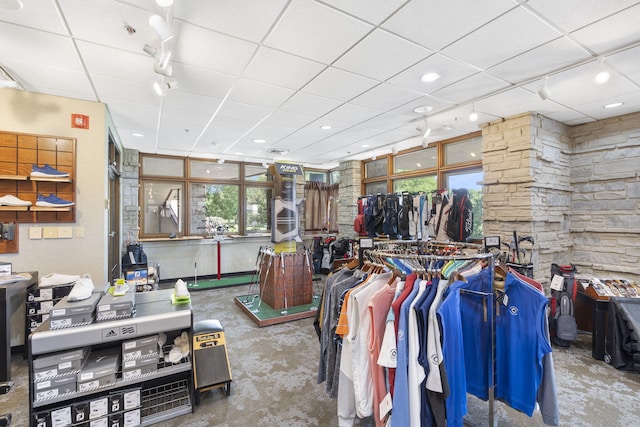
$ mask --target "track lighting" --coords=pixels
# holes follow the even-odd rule
[[[544,101],[545,100],[549,99],[551,96],[551,92],[548,87],[548,82],[549,76],[545,76],[544,82],[542,86],[540,86],[537,90],[537,94],[540,99]]]
[[[422,146],[425,147],[427,146],[428,142],[427,140],[431,132],[431,129],[428,123],[428,119],[425,115],[424,122],[424,127],[422,128],[418,127],[417,129],[421,131],[422,133]]]
[[[174,2],[174,0],[156,0],[156,5],[157,3],[160,7],[167,8],[172,6]]]
[[[154,91],[155,91],[158,96],[160,96],[164,95],[162,87],[160,83],[156,80],[153,84]]]
[[[469,120],[472,122],[473,122],[477,121],[479,117],[477,112],[476,112],[474,107],[472,103],[472,111],[469,116]]]
[[[166,77],[171,77],[173,73],[172,65],[165,65],[165,67],[161,67],[159,63],[154,63],[154,65],[153,69],[156,74],[158,74],[162,75]]]
[[[262,167],[266,169],[267,169],[269,165],[268,164],[267,162],[262,162]]]
[[[218,159],[217,162],[219,164],[223,164],[225,161],[225,159]]]
[[[396,154],[398,153],[398,149],[397,146],[393,146],[391,149],[391,153],[395,155]]]
[[[372,154],[371,159],[373,161],[375,161],[377,158],[375,154]]]
[[[603,56],[599,58],[600,66],[600,70],[596,75],[594,78],[595,83],[599,84],[603,84],[607,82],[610,78],[610,73],[605,69],[604,60],[605,60],[604,56]]]
[[[158,15],[152,15],[149,19],[149,23],[151,27],[154,31],[163,44],[175,36],[174,35],[168,25],[162,17]]]
[[[153,84],[154,91],[160,96],[162,96],[166,93],[164,92],[168,90],[176,89],[179,85],[177,81],[172,79],[170,80],[162,79],[164,80],[160,81],[156,80]]]

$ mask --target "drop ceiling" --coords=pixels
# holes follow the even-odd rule
[[[640,110],[640,2],[629,0],[232,0],[176,0],[173,6],[163,9],[153,0],[22,0],[22,9],[14,10],[17,0],[0,1],[0,64],[18,83],[19,89],[105,103],[109,109],[124,147],[147,153],[259,162],[286,159],[328,169],[347,159],[362,159],[420,145],[424,115],[414,112],[415,107],[432,106],[428,116],[432,140],[446,139],[479,130],[479,124],[531,110],[572,126]],[[153,71],[154,58],[143,51],[144,45],[171,50],[172,77],[162,77]],[[148,20],[155,13],[166,20],[175,36],[162,46]],[[177,86],[158,96],[152,86],[156,80],[177,82]],[[610,72],[610,80],[600,86],[592,80],[602,66]],[[548,76],[549,99],[541,100],[536,93]],[[441,77],[433,82],[420,81],[426,72],[437,72]],[[473,110],[480,114],[477,122],[468,121]],[[624,103],[616,108],[602,108],[614,102]]]

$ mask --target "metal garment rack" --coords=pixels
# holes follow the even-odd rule
[[[487,320],[490,330],[490,355],[487,367],[488,371],[488,425],[493,427],[495,415],[494,411],[495,391],[496,357],[496,347],[495,306],[493,300],[493,291],[485,292],[463,289],[459,289],[462,292],[487,299],[487,304],[492,308],[487,311]],[[461,260],[488,260],[487,267],[491,269],[491,282],[495,276],[493,257],[493,253],[481,253],[474,255],[445,255],[397,253],[375,250],[365,250],[364,255],[375,259],[392,258],[407,259],[419,261],[438,261]],[[465,248],[471,246],[481,248],[482,246],[476,245],[465,244]]]

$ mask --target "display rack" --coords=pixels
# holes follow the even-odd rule
[[[114,384],[87,391],[74,391],[43,400],[34,401],[33,361],[35,357],[66,350],[72,350],[84,346],[95,348],[119,347],[123,341],[164,333],[168,336],[175,335],[185,331],[191,333],[192,321],[192,313],[190,304],[172,305],[169,298],[173,290],[160,290],[136,295],[136,317],[49,331],[49,319],[29,336],[30,414],[31,424],[35,425],[34,414],[43,411],[54,411],[70,405],[78,400],[100,398],[114,392],[137,387],[141,388],[142,403],[140,407],[140,425],[151,425],[181,415],[192,412],[193,390],[191,355],[174,364],[161,358],[154,372],[124,379],[120,371]]]

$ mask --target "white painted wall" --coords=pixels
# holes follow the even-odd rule
[[[108,192],[107,157],[107,112],[105,104],[10,89],[0,89],[0,130],[4,131],[72,138],[76,138],[76,223],[45,224],[19,224],[19,254],[0,254],[0,260],[13,263],[13,271],[38,271],[41,276],[50,273],[79,274],[89,273],[96,285],[105,284],[107,277],[107,216],[106,201]],[[33,226],[72,226],[74,238],[70,239],[55,239],[29,240],[29,229]],[[71,128],[71,113],[89,115],[89,130]],[[76,238],[76,227],[84,227],[85,238]]]

